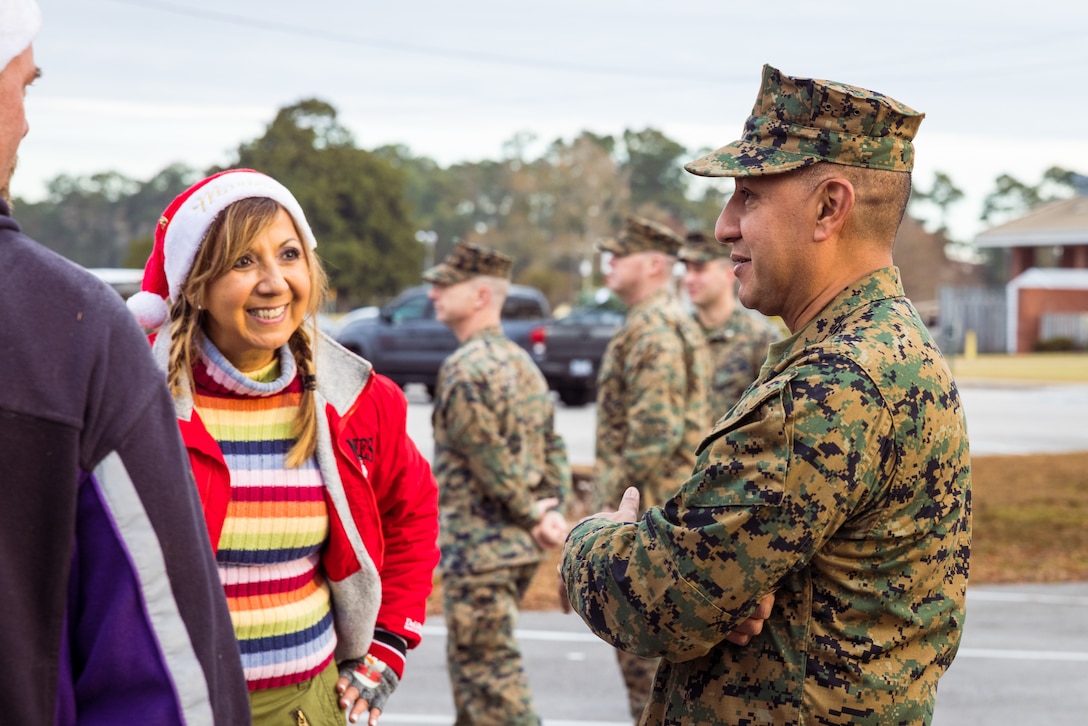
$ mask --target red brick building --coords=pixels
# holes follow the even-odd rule
[[[975,240],[976,247],[1009,250],[1009,280],[1006,286],[1008,323],[1007,344],[1009,353],[1031,352],[1041,340],[1044,324],[1061,316],[1088,316],[1088,196],[1076,196],[1039,207],[1020,218],[982,233]]]

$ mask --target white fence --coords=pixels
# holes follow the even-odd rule
[[[1070,339],[1076,348],[1081,349],[1088,348],[1088,313],[1052,313],[1041,316],[1040,333],[1040,341],[1045,342],[1060,338]]]
[[[964,353],[965,341],[968,331],[974,332],[977,343],[977,353],[1006,353],[1007,325],[1006,295],[1004,289],[953,287],[941,287],[939,291],[940,312],[938,322],[932,332],[945,355],[959,355]]]

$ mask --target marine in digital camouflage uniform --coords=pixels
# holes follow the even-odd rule
[[[684,280],[695,309],[695,319],[704,335],[710,353],[711,373],[708,392],[709,426],[727,413],[740,398],[747,386],[756,379],[764,362],[769,345],[781,337],[779,330],[763,317],[749,312],[737,305],[733,288],[735,282],[729,257],[730,246],[721,244],[698,231],[687,235],[678,257],[687,269]],[[720,312],[725,316],[724,323],[711,322],[711,317]],[[711,265],[723,266],[717,271],[710,269]],[[720,286],[711,289],[708,285]]]
[[[628,279],[631,290],[617,289],[618,272],[609,273],[608,284],[629,306],[623,326],[615,333],[604,354],[598,378],[595,486],[599,506],[616,505],[627,486],[638,486],[645,504],[663,503],[687,477],[695,460],[694,450],[708,429],[706,398],[710,364],[707,347],[695,323],[670,290],[673,261],[682,240],[668,228],[651,221],[632,216],[618,238],[600,243],[599,248],[619,258],[645,252],[664,254],[667,263],[660,281]],[[632,715],[640,716],[649,695],[656,662],[617,651]],[[612,267],[629,262],[615,259]]]
[[[513,631],[520,603],[543,556],[530,530],[542,519],[536,503],[551,496],[566,502],[571,490],[571,476],[563,442],[553,428],[554,412],[546,382],[527,353],[504,335],[498,321],[499,299],[491,322],[478,329],[457,329],[457,321],[445,320],[462,341],[458,349],[443,363],[437,380],[433,418],[435,442],[435,474],[440,486],[440,538],[443,605],[448,630],[447,661],[459,725],[517,725],[539,723]],[[496,252],[469,245],[458,245],[443,264],[426,272],[425,278],[441,290],[484,277],[509,278],[511,259]],[[442,320],[444,299],[432,293]]]
[[[687,476],[695,459],[694,450],[707,430],[705,401],[710,367],[705,341],[688,313],[666,285],[652,290],[643,298],[629,304],[624,323],[607,345],[598,375],[595,484],[600,505],[617,505],[625,487],[632,485],[639,487],[645,507],[663,502]],[[620,257],[641,252],[658,252],[675,258],[682,242],[670,229],[649,220],[631,217],[620,237],[600,243],[599,249]]]
[[[970,462],[964,410],[949,368],[903,291],[890,247],[909,192],[913,137],[923,115],[880,94],[837,83],[790,77],[765,66],[762,87],[743,139],[687,165],[690,172],[741,178],[716,227],[716,239],[733,243],[742,303],[781,316],[794,334],[772,346],[759,379],[699,447],[695,470],[676,495],[636,520],[633,501],[614,514],[604,512],[573,528],[564,551],[562,573],[572,605],[594,632],[615,645],[662,660],[643,724],[927,724],[932,720],[938,680],[957,653],[964,622],[970,543]],[[757,599],[774,590],[777,599],[762,631],[743,648],[723,640],[751,612]],[[807,266],[818,276],[811,281],[785,274],[791,285],[768,284],[765,278]],[[879,196],[890,186],[898,189],[893,202]],[[781,211],[796,213],[785,224]]]

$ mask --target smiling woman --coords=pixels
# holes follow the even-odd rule
[[[205,333],[235,367],[246,372],[257,370],[271,363],[275,354],[300,327],[306,314],[316,315],[311,303],[322,298],[312,282],[323,283],[322,277],[310,264],[291,216],[271,198],[249,198],[232,204],[220,217],[209,232],[210,237],[224,240],[219,253],[219,263],[207,270],[210,275],[200,296],[192,295],[199,309],[207,309]],[[197,275],[192,275],[189,282],[199,290]],[[226,233],[217,235],[217,223]]]
[[[364,361],[330,342],[314,323],[326,290],[326,276],[314,252],[316,240],[296,199],[286,188],[264,174],[246,169],[225,171],[199,182],[174,200],[161,216],[140,292],[128,301],[143,327],[155,330],[153,348],[166,371],[242,655],[254,723],[344,724],[344,709],[351,723],[368,714],[373,723],[402,676],[406,650],[417,645],[437,554],[437,490],[430,469],[406,434],[406,402],[399,388]]]

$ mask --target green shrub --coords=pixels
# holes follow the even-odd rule
[[[1057,337],[1046,340],[1037,341],[1035,347],[1036,352],[1063,352],[1074,351],[1078,349],[1076,342],[1072,338],[1064,337]]]

